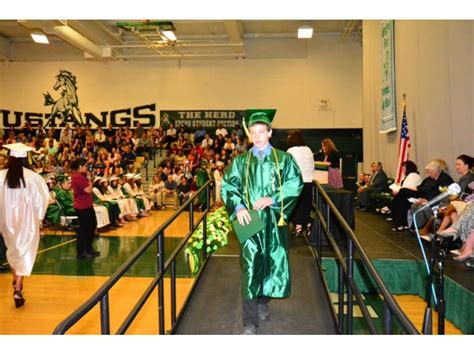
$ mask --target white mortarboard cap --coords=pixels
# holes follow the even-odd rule
[[[132,173],[129,173],[125,174],[125,177],[129,179],[136,177],[134,176],[136,175]]]
[[[101,179],[103,177],[97,176],[96,176],[93,181],[93,183],[95,183]]]
[[[136,174],[135,176],[134,174],[134,179],[137,180],[141,179],[141,174]]]
[[[10,150],[9,155],[18,158],[25,158],[28,156],[28,152],[33,150],[35,149],[22,143],[14,143],[12,144],[4,144],[3,147],[8,149]]]
[[[120,179],[116,176],[114,175],[110,177],[109,176],[109,181],[112,181]]]

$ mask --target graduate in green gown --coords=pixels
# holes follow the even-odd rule
[[[201,163],[199,168],[198,166],[195,171],[197,189],[200,189],[209,179],[209,175],[206,169],[208,163],[206,159],[201,159]],[[204,192],[201,192],[197,199],[198,209],[201,210],[205,208],[206,208],[206,204],[207,200],[206,191],[202,191]]]
[[[57,178],[60,183],[60,187],[53,188],[56,194],[56,199],[60,205],[63,210],[64,216],[76,216],[77,213],[73,206],[74,198],[73,192],[71,188],[71,182],[70,177],[66,176],[67,175],[63,175]]]
[[[54,190],[54,183],[52,178],[48,177],[45,181],[46,181],[50,193],[50,197],[46,213],[45,219],[53,225],[56,226],[60,225],[61,209],[56,199],[56,194]]]
[[[291,155],[283,151],[273,148],[269,142],[272,134],[271,125],[276,110],[246,110],[244,121],[249,131],[249,137],[253,142],[253,148],[235,158],[231,165],[227,168],[222,181],[222,196],[231,220],[237,219],[242,226],[251,222],[249,210],[256,210],[265,224],[265,228],[245,241],[240,247],[241,277],[241,287],[243,302],[243,312],[244,334],[255,334],[260,320],[268,319],[268,301],[272,298],[283,298],[289,296],[291,283],[288,256],[288,230],[286,224],[302,189],[303,183],[300,169]]]

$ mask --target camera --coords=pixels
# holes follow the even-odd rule
[[[88,166],[88,171],[91,172],[92,172],[94,167],[92,166],[94,165],[90,164]]]

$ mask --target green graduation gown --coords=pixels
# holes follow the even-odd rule
[[[77,213],[73,206],[74,198],[73,194],[71,190],[65,190],[61,188],[54,189],[55,193],[56,191],[56,199],[61,206],[66,216],[73,216],[77,215]]]
[[[255,157],[250,149],[246,154],[238,155],[226,170],[222,183],[222,196],[231,220],[236,218],[235,207],[241,204],[250,210],[255,201],[262,197],[270,197],[277,203],[258,212],[266,226],[263,230],[250,238],[241,246],[240,251],[242,296],[244,300],[255,299],[263,296],[275,298],[289,297],[291,287],[288,254],[288,231],[287,226],[277,226],[281,216],[281,203],[283,195],[283,217],[287,222],[296,203],[303,186],[300,169],[291,155],[280,150],[274,149],[278,162],[278,170],[274,152],[261,160]],[[247,201],[246,186],[248,186],[249,207]],[[281,186],[278,172],[279,170],[281,179]]]
[[[49,221],[54,225],[59,225],[60,223],[61,211],[61,207],[57,204],[59,203],[55,203],[53,204],[49,204],[46,211],[45,219]]]
[[[195,172],[195,174],[197,177],[196,181],[196,185],[197,189],[201,188],[209,179],[209,175],[208,175],[207,171],[200,167],[198,167]],[[197,202],[201,204],[206,204],[207,200],[206,193],[204,190],[203,192],[201,192],[197,199]]]

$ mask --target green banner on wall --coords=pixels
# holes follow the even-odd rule
[[[179,127],[185,125],[192,129],[196,129],[200,125],[208,131],[212,132],[221,124],[229,131],[238,123],[242,127],[242,119],[245,113],[245,110],[160,110],[160,126],[167,129],[171,123],[176,127]]]
[[[381,124],[379,133],[388,133],[397,129],[396,116],[395,87],[395,74],[394,51],[394,21],[392,20],[381,22],[382,32],[382,79],[381,100],[382,104],[381,111]]]

